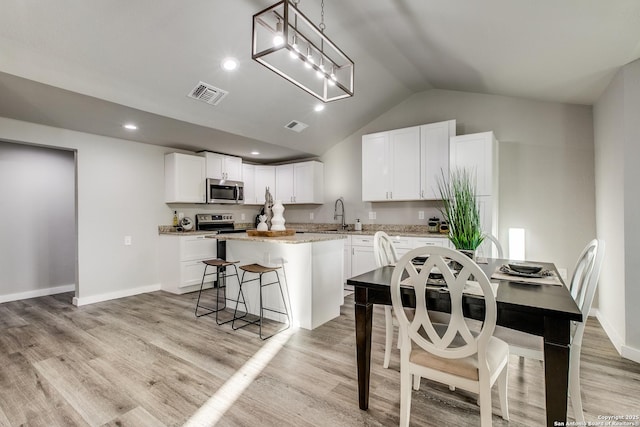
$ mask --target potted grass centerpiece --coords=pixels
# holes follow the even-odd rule
[[[479,208],[476,197],[476,187],[475,176],[466,169],[455,169],[450,173],[448,181],[442,171],[442,177],[438,182],[439,191],[444,205],[440,210],[449,227],[449,238],[457,250],[464,253],[471,258],[475,260],[475,252],[483,240],[483,233],[481,228]]]

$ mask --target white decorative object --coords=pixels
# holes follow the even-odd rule
[[[257,226],[257,230],[260,231],[268,231],[268,227],[266,222],[267,218],[267,216],[265,215],[260,215],[258,218],[260,222],[259,223]]]
[[[282,204],[281,200],[277,200],[272,207],[273,216],[271,220],[271,231],[280,231],[285,230],[285,220],[283,216],[283,213],[285,209]]]

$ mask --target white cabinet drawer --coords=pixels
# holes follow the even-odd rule
[[[434,246],[449,247],[447,238],[412,238],[412,247],[415,248],[426,246]]]
[[[351,239],[351,245],[354,246],[369,246],[373,247],[373,244],[374,238],[371,234],[371,236],[353,236],[352,234]]]
[[[204,271],[205,265],[201,260],[196,261],[186,261],[180,263],[180,282],[178,286],[180,288],[193,285],[200,285]],[[205,283],[212,282],[215,280],[215,275],[207,276]],[[209,268],[208,273],[215,272],[215,268]]]
[[[216,258],[216,239],[209,238],[205,238],[205,236],[196,236],[182,237],[181,235],[180,240],[181,249],[180,247],[180,261],[186,261],[207,259]]]

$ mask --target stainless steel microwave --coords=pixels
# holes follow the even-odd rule
[[[244,183],[239,181],[221,180],[208,178],[206,182],[207,199],[207,203],[226,204],[244,204]]]

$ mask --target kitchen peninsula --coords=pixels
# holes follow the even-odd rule
[[[279,272],[280,278],[290,298],[293,325],[311,330],[340,315],[340,307],[344,302],[343,290],[344,248],[345,236],[340,234],[323,234],[311,233],[295,234],[291,236],[273,237],[249,236],[246,232],[214,236],[220,241],[226,241],[226,260],[239,261],[239,265],[258,263],[262,265],[283,267]],[[253,282],[242,288],[247,301],[249,312],[255,314],[259,313],[259,293],[257,283]],[[272,286],[264,289],[264,305],[268,307],[278,307],[281,302],[277,287]],[[231,279],[227,284],[227,297],[235,298],[238,294],[237,283]],[[285,320],[270,312],[267,316],[279,321]],[[227,301],[229,307],[235,307],[235,302]]]

